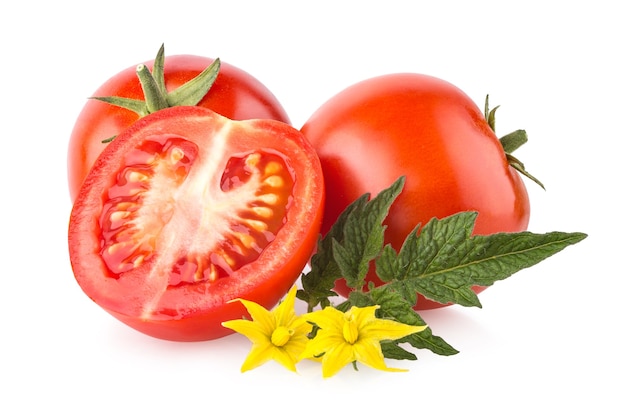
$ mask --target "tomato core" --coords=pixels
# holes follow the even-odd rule
[[[181,254],[174,261],[168,285],[173,286],[216,280],[227,277],[243,266],[256,260],[286,222],[287,214],[293,199],[292,193],[295,176],[286,158],[276,151],[256,150],[229,158],[222,174],[220,188],[217,194],[209,185],[209,180],[186,183],[187,177],[196,158],[198,147],[192,142],[174,135],[160,135],[144,141],[124,157],[124,164],[103,196],[104,202],[99,224],[102,244],[101,255],[112,277],[132,271],[149,262],[158,251]],[[165,228],[181,228],[195,232],[179,242],[172,242],[158,237],[171,236],[162,233]],[[192,197],[183,200],[179,197]]]

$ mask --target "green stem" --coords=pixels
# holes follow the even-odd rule
[[[165,108],[169,107],[166,99],[159,88],[159,86],[147,66],[143,64],[139,64],[136,71],[143,90],[148,113],[152,113]]]

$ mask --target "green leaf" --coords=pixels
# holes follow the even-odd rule
[[[334,257],[342,276],[346,281],[347,285],[353,288],[360,288],[364,283],[366,275],[369,269],[370,262],[378,256],[383,246],[385,226],[381,225],[388,214],[390,206],[402,190],[406,177],[400,177],[388,188],[380,192],[377,196],[348,214],[343,227],[343,236],[341,241],[334,240],[332,246]]]
[[[329,297],[337,295],[332,290],[337,279],[343,278],[353,290],[347,300],[334,307],[344,312],[352,306],[363,307],[379,304],[378,317],[391,319],[410,325],[422,326],[426,324],[414,309],[419,294],[443,304],[454,303],[465,306],[480,306],[480,302],[472,287],[491,285],[537,263],[586,238],[587,234],[556,232],[538,234],[529,232],[503,233],[484,236],[472,234],[477,216],[477,212],[463,212],[441,219],[432,219],[425,226],[416,225],[397,252],[391,245],[383,246],[384,227],[382,223],[396,197],[400,194],[404,181],[402,176],[390,187],[371,200],[366,193],[344,211],[326,236],[319,241],[317,252],[312,258],[310,272],[302,276],[303,289],[298,292],[298,297],[308,303],[310,310],[318,304],[330,306]],[[404,342],[418,349],[428,349],[439,355],[452,355],[458,352],[429,328],[394,342],[381,344],[385,356],[389,358],[414,359],[414,355],[399,345]],[[372,261],[376,262],[376,272],[383,284],[376,287],[371,283],[365,287],[365,276]]]
[[[555,232],[539,234],[529,232],[509,233],[502,233],[485,236],[470,236],[477,214],[473,212],[464,212],[440,220],[434,219],[425,225],[420,234],[415,239],[408,237],[396,259],[387,260],[403,266],[397,269],[392,280],[387,280],[389,288],[402,293],[414,291],[440,303],[454,303],[465,306],[481,306],[478,298],[471,289],[474,285],[489,286],[495,282],[509,277],[516,272],[534,265],[567,247],[584,239],[587,234]]]
[[[347,217],[354,211],[361,211],[361,209],[367,202],[369,198],[369,194],[365,194],[349,205],[340,215],[327,234],[323,238],[318,241],[317,250],[311,259],[311,270],[306,274],[302,275],[301,280],[303,289],[299,290],[296,296],[308,304],[309,311],[319,304],[323,307],[330,305],[328,298],[337,295],[333,290],[336,280],[342,277],[338,266],[335,261],[332,248],[333,241],[343,241],[343,230]]]
[[[400,360],[417,360],[417,357],[412,353],[399,346],[396,342],[386,341],[381,342],[381,347],[383,354],[385,358]]]
[[[413,308],[415,303],[408,302],[400,293],[394,291],[388,287],[379,287],[371,290],[370,295],[372,300],[372,304],[376,304],[380,305],[379,314],[381,318],[386,318],[395,320],[405,324],[416,326],[423,326],[427,324]],[[440,337],[434,335],[430,327],[428,327],[424,330],[396,341],[397,344],[405,342],[416,348],[423,349],[427,349],[439,355],[450,356],[459,352]]]
[[[328,298],[337,295],[333,290],[336,279],[345,278],[351,287],[360,287],[369,267],[369,262],[377,256],[383,243],[384,229],[381,223],[387,215],[391,204],[401,191],[404,184],[405,177],[400,177],[393,185],[378,194],[376,198],[369,200],[370,194],[364,194],[348,206],[340,215],[327,234],[318,242],[317,251],[311,258],[311,271],[301,276],[302,289],[297,292],[297,297],[307,303],[309,311],[319,304],[323,307],[330,305]]]

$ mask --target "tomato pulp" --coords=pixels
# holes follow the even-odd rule
[[[386,75],[369,79],[351,86],[329,99],[310,117],[301,130],[314,146],[320,158],[326,182],[327,199],[322,230],[325,234],[341,212],[353,201],[365,193],[377,194],[401,176],[406,176],[406,183],[403,191],[390,209],[385,234],[386,242],[399,250],[405,238],[417,224],[423,225],[434,217],[441,218],[463,211],[478,211],[474,234],[522,231],[528,227],[530,208],[528,195],[522,178],[509,164],[500,142],[487,122],[484,114],[466,94],[448,82],[426,75],[406,73]],[[416,305],[417,310],[444,306],[420,296]],[[345,297],[350,291],[341,279],[334,289]],[[367,280],[382,283],[371,269]],[[475,287],[477,293],[485,288]]]
[[[139,119],[139,115],[133,111],[92,99],[89,99],[83,108],[78,117],[70,138],[67,163],[70,198],[74,200],[86,175],[98,156],[106,146],[102,141],[117,135]],[[290,123],[288,116],[276,97],[259,81],[246,72],[222,61],[217,78],[211,88],[198,105],[211,109],[222,115],[234,120],[257,119],[272,119]],[[165,57],[163,74],[166,88],[171,91],[187,83],[198,75],[215,60],[210,58],[191,55],[177,55]],[[144,94],[136,73],[136,67],[132,66],[116,74],[97,89],[93,96],[114,96],[140,100],[144,100]],[[152,70],[154,61],[150,61],[143,63]]]
[[[315,246],[322,219],[324,192],[321,165],[312,147],[299,131],[284,123],[272,120],[233,121],[202,107],[172,107],[153,113],[138,121],[109,144],[95,162],[76,199],[71,213],[68,236],[70,259],[76,280],[87,295],[100,306],[126,324],[148,335],[167,340],[194,341],[217,338],[232,333],[220,323],[247,315],[244,307],[232,299],[243,298],[269,308],[275,305],[297,280]]]

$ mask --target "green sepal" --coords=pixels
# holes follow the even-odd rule
[[[504,136],[499,138],[500,144],[502,145],[503,149],[506,154],[510,154],[512,153],[527,142],[528,138],[527,134],[525,130],[519,129]]]
[[[495,134],[495,113],[500,106],[499,105],[492,109],[489,108],[489,95],[486,95],[484,110],[484,115],[487,122],[489,126],[494,132]]]
[[[167,102],[169,106],[192,106],[197,105],[208,92],[217,78],[221,65],[220,59],[217,58],[203,71],[196,77],[179,87],[175,89],[166,95]]]
[[[158,51],[154,61],[152,71],[152,75],[158,88],[162,95],[167,95],[167,91],[165,86],[164,71],[164,62],[165,58],[164,49],[164,44],[162,44]]]
[[[92,97],[89,99],[94,99],[100,101],[116,106],[135,112],[140,118],[148,114],[147,107],[145,101],[128,98],[112,96],[104,97],[99,97]]]
[[[512,167],[520,173],[536,183],[543,189],[545,190],[545,187],[542,182],[528,172],[525,168],[524,164],[515,157],[510,154],[506,153],[507,160],[510,166]]]

